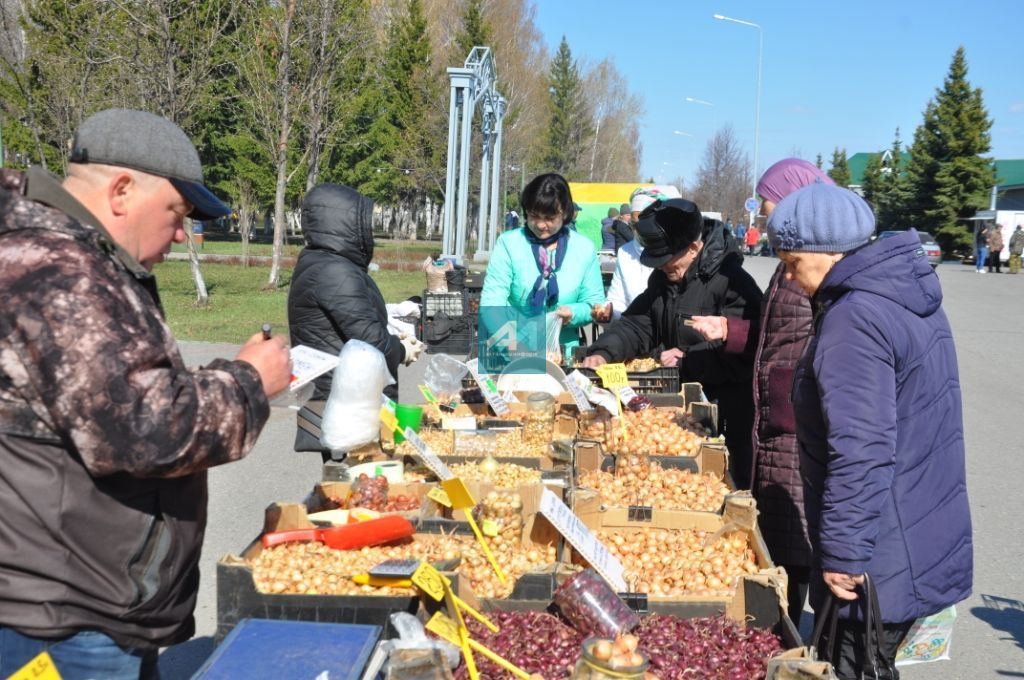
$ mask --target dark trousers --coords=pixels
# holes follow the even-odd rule
[[[797,566],[781,563],[777,563],[787,572],[788,580],[787,598],[788,602],[788,615],[798,629],[807,596],[810,578],[810,568],[806,566]]]
[[[990,252],[987,264],[989,272],[995,271],[997,273],[1001,273],[1001,269],[1000,252],[998,251],[996,252]]]
[[[840,619],[836,625],[837,648],[832,657],[833,665],[840,680],[859,680],[873,676],[869,675],[861,676],[861,670],[864,664],[866,646],[864,622]],[[913,624],[913,621],[894,624],[887,623],[883,624],[883,640],[877,653],[892,663],[902,641]],[[828,630],[823,633],[819,648],[823,650],[831,649],[831,642],[827,638]],[[878,680],[899,680],[898,669],[894,675],[880,676]]]

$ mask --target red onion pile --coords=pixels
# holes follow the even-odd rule
[[[691,680],[696,677],[705,680],[761,680],[765,678],[768,659],[783,649],[779,638],[769,631],[751,628],[744,629],[737,623],[724,617],[685,619],[655,614],[643,619],[641,625],[633,631],[640,639],[639,648],[647,654],[651,662],[650,670],[662,680]]]
[[[485,613],[499,628],[499,632],[495,634],[470,617],[465,618],[471,637],[528,673],[537,673],[547,680],[560,680],[570,677],[581,652],[583,636],[551,614],[540,612],[494,612]],[[504,680],[511,675],[479,654],[473,654],[482,680]],[[464,662],[455,673],[456,680],[466,680],[469,676]]]
[[[353,484],[351,488],[351,496],[346,503],[349,508],[363,508],[380,512],[395,512],[417,510],[420,506],[420,499],[413,495],[400,494],[389,497],[389,483],[385,476],[370,477],[365,474],[360,474],[359,478]]]

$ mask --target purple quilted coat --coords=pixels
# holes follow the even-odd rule
[[[844,256],[828,273],[815,296],[815,332],[794,377],[793,400],[798,428],[808,525],[817,563],[823,570],[851,574],[869,573],[876,584],[884,622],[900,623],[934,613],[969,596],[972,588],[973,548],[966,480],[961,394],[956,353],[950,326],[941,305],[943,291],[922,250],[917,233],[912,230],[898,236],[878,240]],[[822,579],[811,577],[811,603],[817,610],[826,590]]]
[[[778,564],[807,567],[811,565],[811,553],[804,510],[799,454],[791,395],[795,368],[809,340],[812,322],[812,311],[809,299],[797,285],[784,277],[785,265],[780,264],[765,293],[761,326],[754,367],[755,424],[753,434],[754,465],[751,488],[758,504],[759,524],[773,560]]]

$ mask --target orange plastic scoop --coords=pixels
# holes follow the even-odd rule
[[[387,516],[376,519],[328,528],[299,529],[274,532],[266,534],[262,537],[262,545],[267,548],[284,543],[298,541],[318,541],[334,549],[352,550],[391,542],[412,536],[415,531],[414,526],[405,518],[398,516]]]

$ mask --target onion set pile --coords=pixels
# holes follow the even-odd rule
[[[737,581],[742,575],[758,573],[758,566],[746,534],[741,531],[730,531],[708,542],[713,536],[709,532],[689,529],[653,529],[645,527],[639,530],[616,531],[604,530],[596,532],[596,537],[627,567],[624,576],[634,591],[655,597],[670,598],[695,595],[717,597],[730,597],[734,594]]]
[[[783,649],[779,638],[769,631],[744,627],[724,617],[681,619],[673,616],[653,614],[644,618],[632,634],[621,638],[651,661],[647,678],[655,677],[661,680],[758,680],[764,679],[768,660]],[[566,680],[571,677],[581,653],[583,636],[554,615],[540,612],[496,612],[488,612],[489,617],[499,628],[499,633],[493,633],[471,618],[466,621],[471,637],[527,672],[549,680]],[[503,680],[514,677],[477,653],[475,657],[481,680]],[[466,680],[469,676],[463,663],[456,671],[456,680]],[[610,648],[599,651],[615,653],[615,642]]]
[[[723,617],[687,619],[655,614],[645,618],[634,632],[640,638],[639,649],[647,654],[651,664],[650,669],[662,680],[760,680],[765,678],[768,660],[783,649],[781,642],[777,636],[766,630],[742,627],[734,621]]]
[[[485,482],[499,488],[508,489],[514,489],[525,484],[540,483],[542,478],[540,470],[509,463],[499,463],[492,458],[487,458],[480,462],[454,464],[449,466],[455,476],[465,481],[476,481]]]
[[[415,592],[410,588],[378,587],[354,584],[351,579],[386,560],[415,558],[430,561],[455,560],[462,554],[465,538],[439,535],[416,538],[390,546],[365,547],[358,550],[336,550],[318,542],[291,542],[265,549],[250,562],[256,589],[261,593],[284,594],[361,595],[411,595]]]
[[[647,408],[639,411],[625,411],[621,418],[602,415],[581,421],[581,438],[594,440],[602,443],[606,451],[627,454],[671,455],[696,456],[702,443],[708,440],[709,433],[690,416],[676,409]]]
[[[487,613],[488,618],[499,627],[499,633],[493,633],[478,622],[468,617],[466,621],[471,637],[528,673],[537,673],[546,680],[560,680],[571,677],[581,651],[583,636],[554,615],[540,612],[509,612],[495,611]],[[513,676],[477,653],[474,657],[482,680],[504,680]],[[456,670],[456,680],[467,680],[469,675],[464,663]]]
[[[600,492],[603,504],[611,506],[620,507],[639,505],[665,510],[672,509],[717,512],[721,507],[730,488],[720,479],[711,473],[696,474],[688,470],[674,469],[663,469],[657,461],[650,463],[645,462],[634,466],[621,460],[617,463],[615,473],[597,470],[580,474],[579,485]]]

